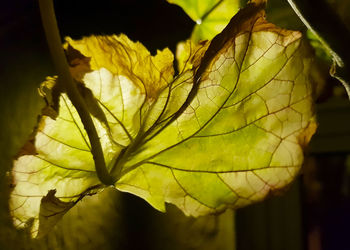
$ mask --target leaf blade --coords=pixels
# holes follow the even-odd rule
[[[229,22],[232,16],[238,12],[240,5],[238,0],[208,0],[204,1],[194,0],[189,1],[177,0],[166,0],[170,3],[178,5],[187,13],[196,24],[192,33],[191,39],[196,43],[202,40],[209,40],[222,31]]]
[[[262,5],[250,4],[233,18],[225,29],[210,42],[203,42],[196,45],[190,42],[186,43],[187,54],[183,54],[180,75],[173,79],[172,56],[168,50],[159,53],[154,57],[139,43],[133,43],[125,36],[98,36],[76,41],[67,38],[70,47],[78,51],[84,60],[73,71],[77,78],[93,95],[88,98],[102,115],[98,115],[94,122],[100,137],[108,169],[117,176],[116,189],[138,195],[160,211],[166,211],[165,203],[172,203],[181,209],[185,214],[195,216],[221,212],[228,207],[237,208],[259,201],[290,183],[297,174],[303,161],[303,149],[308,143],[316,128],[313,105],[313,85],[309,73],[312,57],[299,32],[283,30],[265,21]],[[40,199],[48,194],[49,190],[56,189],[58,198],[63,202],[75,202],[83,197],[90,188],[98,184],[86,135],[75,110],[63,93],[60,98],[60,109],[58,115],[44,115],[35,139],[35,150],[29,150],[39,155],[23,155],[17,160],[13,171],[16,186],[10,202],[13,215],[19,226],[34,218],[33,232],[38,230],[40,213]]]
[[[315,130],[312,95],[313,87],[308,76],[311,60],[309,49],[302,41],[299,33],[280,29],[266,22],[261,8],[252,5],[252,11],[240,15],[248,21],[240,26],[230,27],[226,30],[239,29],[225,39],[220,38],[221,45],[215,47],[214,58],[209,58],[201,79],[200,85],[195,97],[185,111],[151,140],[146,142],[142,147],[124,167],[124,175],[120,181],[123,185],[118,188],[124,191],[128,191],[127,183],[133,183],[133,192],[145,199],[156,207],[165,207],[151,198],[153,194],[157,193],[159,201],[172,203],[179,207],[187,214],[196,216],[221,211],[227,206],[236,208],[261,199],[270,193],[285,186],[293,180],[301,166],[303,159],[303,145],[297,140],[309,127],[311,136]],[[263,188],[254,188],[256,198],[248,199],[247,182],[243,182],[238,186],[229,180],[228,176],[236,179],[240,172],[244,173],[264,184]],[[135,191],[135,171],[140,168],[148,183],[158,183],[156,190],[150,187],[147,194],[145,185],[142,193]],[[209,192],[214,185],[216,192]],[[202,197],[203,189],[207,195]],[[193,205],[183,205],[187,202]],[[206,175],[204,179],[200,177]]]

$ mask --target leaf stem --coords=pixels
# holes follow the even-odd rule
[[[334,67],[331,71],[331,75],[341,81],[345,88],[350,100],[350,52],[349,48],[350,40],[350,32],[332,8],[323,0],[287,0],[295,12],[310,31],[314,33],[319,40],[332,56],[334,61],[340,69],[336,72]]]
[[[113,185],[114,181],[107,170],[101,145],[97,132],[87,108],[86,104],[80,94],[70,73],[68,64],[64,53],[58,28],[52,0],[39,0],[39,4],[42,21],[54,65],[59,76],[58,84],[62,84],[63,89],[66,91],[69,98],[76,109],[87,133],[91,146],[91,151],[94,160],[96,172],[99,179],[104,185]]]

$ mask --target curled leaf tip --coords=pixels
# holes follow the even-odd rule
[[[56,188],[48,191],[47,195],[45,196],[41,199],[39,217],[39,223],[38,232],[36,238],[40,238],[44,236],[52,229],[68,210],[74,206],[74,202],[64,202],[59,199],[55,196],[56,192]]]
[[[285,30],[267,22],[262,8],[253,4],[238,12],[221,33],[211,40],[199,43],[188,41],[182,44],[182,52],[177,55],[180,73],[174,78],[173,55],[167,48],[153,56],[140,43],[129,40],[125,35],[113,36],[90,36],[77,41],[68,38],[67,42],[76,52],[77,66],[78,85],[91,114],[99,137],[108,171],[118,180],[114,185],[117,189],[134,194],[144,199],[158,210],[165,211],[165,203],[173,203],[187,215],[198,216],[221,212],[228,208],[239,208],[261,200],[290,184],[299,172],[304,159],[303,150],[310,140],[316,128],[314,108],[314,83],[310,75],[313,61],[309,48],[303,43],[299,32]],[[47,102],[59,106],[57,117],[43,115],[35,137],[36,155],[22,155],[14,163],[13,173],[15,186],[11,195],[10,205],[15,224],[22,228],[27,221],[34,221],[33,229],[46,231],[92,188],[97,191],[103,187],[96,175],[90,143],[76,110],[65,93],[61,93]]]

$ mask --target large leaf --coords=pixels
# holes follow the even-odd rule
[[[221,32],[224,28],[229,22],[232,16],[238,12],[239,8],[239,0],[177,0],[166,0],[170,3],[179,5],[191,18],[191,19],[197,23],[192,33],[192,38],[196,43],[200,40],[204,40],[211,39],[216,35]]]
[[[93,96],[86,101],[97,105],[104,115],[95,115],[94,122],[100,137],[108,169],[116,180],[115,187],[119,190],[132,193],[144,199],[157,209],[165,211],[165,202],[174,204],[188,215],[198,216],[223,211],[226,207],[238,208],[264,199],[267,195],[288,185],[298,173],[303,161],[303,148],[309,141],[316,128],[313,107],[313,88],[309,73],[312,61],[308,46],[302,41],[300,33],[281,29],[265,21],[263,6],[252,3],[238,13],[224,30],[210,42],[192,46],[188,42],[187,51],[182,58],[182,72],[173,79],[172,55],[168,49],[160,52],[154,57],[139,43],[133,43],[124,36],[101,36],[85,38],[79,41],[68,39],[67,52],[73,75],[85,91],[91,90]],[[23,155],[16,160],[13,171],[15,187],[11,199],[11,207],[15,222],[19,227],[34,219],[33,233],[37,232],[40,220],[40,233],[51,228],[56,220],[51,220],[45,225],[40,218],[48,216],[48,208],[53,208],[53,215],[58,218],[57,213],[65,213],[70,206],[88,194],[102,188],[96,176],[87,136],[76,112],[65,94],[60,94],[58,118],[46,109],[36,130],[35,143],[36,154]],[[58,95],[47,91],[46,98]],[[45,213],[41,214],[40,200]]]
[[[75,109],[65,94],[59,95],[59,89],[55,89],[54,79],[50,78],[42,84],[40,91],[49,105],[43,109],[41,120],[35,131],[34,147],[32,140],[27,143],[21,152],[22,156],[15,161],[13,171],[15,189],[12,192],[10,204],[16,226],[25,226],[29,222],[33,222],[32,235],[44,235],[43,229],[39,227],[39,217],[58,217],[57,211],[52,211],[52,215],[42,214],[46,207],[51,207],[56,205],[49,203],[57,197],[68,204],[79,201],[83,196],[102,188],[95,172],[94,164],[87,135]],[[145,47],[138,43],[132,43],[125,35],[105,37],[91,37],[79,42],[74,42],[75,46],[83,51],[88,51],[85,56],[75,50],[69,49],[67,51],[73,77],[77,80],[81,80],[80,72],[87,73],[84,78],[85,85],[90,87],[99,104],[99,109],[103,110],[108,123],[106,127],[100,115],[94,120],[101,142],[108,169],[112,168],[115,160],[119,153],[137,134],[140,129],[140,125],[145,118],[151,119],[151,116],[141,115],[142,112],[147,113],[157,97],[157,92],[164,88],[172,78],[173,72],[172,64],[173,58],[171,52],[167,49],[152,57]],[[89,89],[79,84],[82,93],[90,108],[95,101],[87,94]],[[40,206],[45,200],[46,194],[50,194],[45,206]],[[45,225],[40,221],[41,227],[48,229],[49,225]],[[91,62],[87,68],[86,62]],[[68,211],[63,208],[62,213]]]

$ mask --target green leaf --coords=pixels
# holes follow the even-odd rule
[[[56,197],[55,196],[56,190],[50,190],[46,196],[41,199],[39,217],[39,227],[38,238],[39,238],[47,233],[46,232],[52,228],[63,216],[68,210],[74,206],[74,202],[63,202]]]
[[[15,187],[11,195],[10,205],[16,226],[26,226],[26,223],[34,218],[32,230],[32,234],[36,235],[39,230],[41,235],[46,233],[44,229],[39,229],[39,212],[44,196],[51,197],[50,190],[57,190],[56,197],[69,204],[76,201],[93,186],[99,185],[99,181],[95,173],[94,164],[87,137],[76,111],[65,94],[60,97],[60,106],[58,118],[53,119],[49,116],[43,115],[36,130],[35,143],[35,150],[21,156],[14,163],[13,172]],[[115,147],[110,142],[109,137],[100,133],[105,156],[108,160],[110,148]],[[41,220],[40,225],[46,229],[50,227]],[[69,209],[65,209],[60,212],[64,213]],[[48,223],[53,226],[52,219]],[[102,125],[99,125],[101,131],[103,131]],[[59,217],[60,211],[55,215]],[[100,124],[96,119],[96,125]]]
[[[190,16],[192,20],[196,22],[196,25],[192,33],[192,40],[196,42],[203,40],[209,40],[222,31],[229,22],[232,17],[238,12],[240,5],[238,0],[207,0],[203,1],[197,0],[166,0],[170,3],[178,5]]]
[[[303,149],[308,143],[316,128],[313,104],[314,86],[309,73],[312,62],[309,46],[302,40],[299,32],[281,29],[265,21],[263,6],[258,4],[250,4],[235,16],[224,30],[211,41],[195,45],[191,42],[186,43],[181,59],[181,73],[173,79],[172,54],[167,48],[153,56],[139,43],[132,42],[125,36],[91,36],[78,41],[67,39],[66,49],[70,46],[91,60],[86,68],[87,59],[71,65],[72,75],[92,93],[104,115],[106,119],[93,118],[100,137],[108,170],[116,180],[115,187],[143,198],[158,210],[165,211],[165,203],[173,203],[188,215],[197,216],[224,211],[228,207],[237,208],[262,200],[269,194],[287,186],[297,176],[303,161]],[[43,235],[56,222],[45,223],[40,217],[40,201],[54,189],[58,191],[54,200],[74,204],[85,196],[103,188],[96,175],[87,137],[76,111],[65,95],[60,93],[58,116],[46,115],[56,112],[44,112],[36,131],[34,145],[36,150],[28,155],[22,155],[15,161],[13,173],[15,187],[12,193],[10,204],[16,226],[23,226],[34,218],[33,235],[39,230]],[[57,95],[54,87],[51,95],[46,87],[46,99]],[[68,210],[62,209],[56,215],[56,219]],[[51,110],[58,105],[51,104]]]
[[[69,60],[76,57],[76,51],[67,48],[67,56],[70,63],[73,77],[77,80],[82,80],[85,85],[79,87],[83,96],[89,107],[90,112],[97,117],[94,122],[100,138],[108,170],[112,170],[115,159],[118,155],[135,137],[140,129],[141,120],[151,118],[148,111],[157,98],[159,90],[164,89],[173,76],[172,55],[168,49],[161,51],[154,57],[139,43],[133,43],[125,35],[105,37],[91,37],[81,41],[74,42],[75,48],[85,52],[84,58],[92,58],[87,68],[85,60]],[[102,188],[95,172],[94,163],[87,135],[76,111],[66,95],[54,86],[55,78],[49,78],[41,86],[40,91],[47,103],[47,107],[43,109],[39,124],[35,130],[35,139],[26,144],[21,152],[21,156],[14,162],[13,173],[15,187],[11,195],[10,205],[15,225],[21,227],[25,226],[34,219],[31,231],[33,236],[42,236],[54,225],[53,220],[43,222],[39,214],[43,196],[50,194],[51,190],[56,190],[56,197],[63,202],[78,202],[83,196]],[[95,107],[96,101],[90,95],[91,90],[97,100],[99,108]],[[68,211],[63,210],[55,214],[57,218]],[[100,110],[104,111],[103,116],[99,115]],[[105,120],[108,120],[108,126],[105,126]],[[111,61],[111,54],[115,56]]]
[[[302,147],[313,133],[315,128],[312,104],[312,87],[308,76],[311,60],[308,56],[308,47],[301,41],[301,33],[279,29],[263,19],[263,11],[253,5],[239,12],[224,31],[212,41],[196,72],[201,74],[195,96],[189,103],[188,107],[175,120],[148,136],[123,166],[124,174],[116,186],[121,190],[130,192],[142,197],[160,210],[164,210],[164,202],[174,203],[188,215],[197,216],[221,211],[228,206],[236,208],[261,200],[270,192],[281,188],[290,183],[299,171],[303,160]],[[203,65],[207,66],[202,74]]]
[[[328,52],[330,51],[326,50],[318,38],[309,30],[307,30],[306,35],[309,40],[311,46],[314,48],[316,56],[321,59],[329,65],[333,64],[332,63],[332,55]]]

